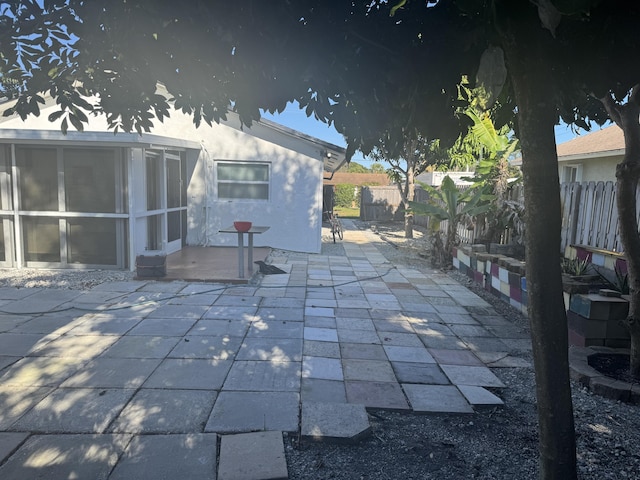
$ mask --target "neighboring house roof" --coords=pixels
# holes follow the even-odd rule
[[[557,148],[558,161],[563,162],[581,160],[591,158],[615,156],[624,154],[624,136],[622,130],[615,124],[596,131],[590,132],[558,145]],[[522,166],[522,157],[520,156],[512,160],[511,164],[517,166]]]
[[[327,185],[350,184],[359,186],[366,185],[371,185],[375,184],[380,185],[389,185],[390,183],[389,177],[384,173],[361,173],[335,172],[331,179],[324,179],[323,184]]]
[[[612,125],[603,129],[585,134],[557,146],[558,159],[562,161],[587,158],[620,155],[624,153],[624,136],[622,130],[616,125]]]

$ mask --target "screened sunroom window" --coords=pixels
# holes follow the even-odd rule
[[[269,183],[270,177],[269,164],[263,163],[237,163],[217,163],[217,176],[218,198],[225,199],[269,200]]]

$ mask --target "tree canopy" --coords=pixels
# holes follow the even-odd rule
[[[599,98],[610,92],[615,100],[622,100],[640,79],[640,63],[636,61],[640,4],[626,0],[503,0],[377,1],[329,2],[325,0],[270,1],[172,0],[141,1],[121,0],[16,0],[0,2],[0,72],[4,85],[16,85],[17,101],[7,114],[37,114],[45,93],[50,94],[61,108],[49,120],[80,129],[87,114],[105,113],[113,129],[145,131],[176,108],[192,115],[196,124],[221,120],[231,107],[246,125],[259,118],[260,110],[281,111],[289,100],[297,100],[308,114],[335,126],[347,139],[349,154],[360,148],[365,154],[382,141],[389,151],[402,149],[409,131],[450,145],[469,124],[468,117],[457,115],[462,102],[458,86],[465,77],[472,87],[492,84],[491,74],[497,67],[484,68],[482,58],[489,48],[502,49],[507,74],[494,119],[499,126],[512,120],[522,149],[527,231],[527,278],[540,425],[541,478],[576,479],[574,434],[568,371],[566,321],[562,296],[558,257],[561,219],[553,125],[560,119],[583,126],[607,119]]]

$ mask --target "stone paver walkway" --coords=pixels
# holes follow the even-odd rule
[[[528,337],[499,315],[486,302],[444,274],[391,265],[376,247],[377,235],[356,229],[347,221],[343,256],[294,254],[270,260],[288,273],[263,277],[258,285],[236,286],[174,282],[117,282],[102,284],[88,291],[0,288],[0,416],[0,479],[132,478],[216,479],[217,448],[223,436],[258,431],[297,432],[313,438],[354,439],[367,432],[366,409],[471,414],[476,409],[502,405],[498,391],[504,386],[489,367],[524,366],[517,352],[530,348]],[[219,459],[227,472],[234,471],[229,459]],[[354,418],[354,425],[345,425],[345,418]],[[232,435],[226,445],[239,441]]]

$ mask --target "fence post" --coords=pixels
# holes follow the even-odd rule
[[[571,223],[569,232],[568,243],[564,246],[575,244],[577,232],[578,220],[580,205],[579,201],[581,193],[582,185],[578,183],[573,184],[574,188],[572,188],[570,199],[571,205],[570,215]]]

